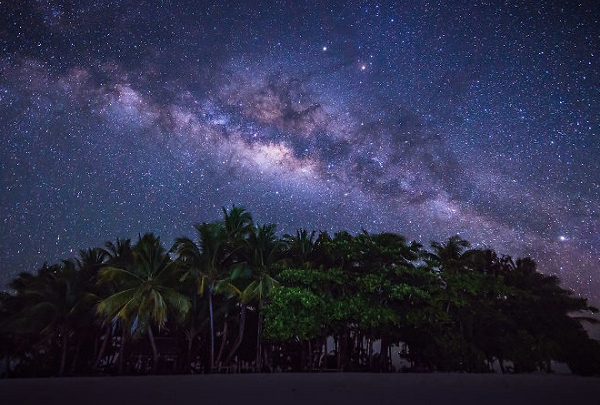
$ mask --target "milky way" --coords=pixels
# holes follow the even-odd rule
[[[259,223],[276,222],[283,233],[300,227],[328,231],[393,231],[426,244],[458,234],[476,244],[515,256],[532,255],[545,273],[558,275],[566,286],[598,302],[600,281],[600,122],[600,13],[595,1],[528,1],[350,2],[343,6],[336,3],[264,2],[263,7],[237,2],[66,2],[0,2],[0,220],[0,279],[3,285],[20,271],[34,271],[46,260],[52,262],[76,255],[79,249],[101,245],[106,241],[153,231],[168,244],[177,236],[192,235],[194,223],[218,219],[221,206],[243,205]]]

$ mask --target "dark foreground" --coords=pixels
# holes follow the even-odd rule
[[[514,405],[521,404],[593,404],[600,400],[600,379],[570,376],[526,375],[438,374],[353,374],[347,373],[325,374],[282,374],[200,375],[190,376],[111,377],[101,378],[95,377],[0,380],[0,404],[75,404],[97,405],[126,404],[260,404],[264,405],[273,404],[341,404],[490,404]]]

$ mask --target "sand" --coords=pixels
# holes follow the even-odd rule
[[[5,404],[147,404],[263,404],[334,404],[338,405],[375,403],[380,404],[493,404],[513,405],[522,404],[600,404],[600,378],[587,378],[563,375],[435,374],[384,374],[318,373],[306,374],[280,373],[273,374],[202,375],[127,377],[90,377],[0,380],[0,403]]]

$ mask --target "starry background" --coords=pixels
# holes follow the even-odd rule
[[[75,256],[79,249],[102,245],[106,241],[153,231],[169,246],[176,236],[193,235],[193,223],[219,219],[221,206],[243,205],[259,223],[277,223],[281,232],[292,232],[299,227],[329,231],[392,231],[425,244],[457,234],[477,245],[515,256],[532,255],[544,273],[559,275],[564,285],[596,302],[600,301],[600,121],[600,5],[595,1],[379,1],[322,2],[178,1],[0,1],[0,281],[4,285],[21,271],[35,271],[41,264]]]

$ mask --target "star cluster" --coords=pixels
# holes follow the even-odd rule
[[[594,1],[443,1],[393,2],[353,1],[342,7],[339,2],[266,2],[260,7],[251,2],[197,2],[193,1],[119,2],[97,0],[92,2],[0,2],[0,221],[0,277],[3,285],[20,271],[34,271],[41,263],[75,255],[78,249],[101,245],[104,241],[148,231],[158,233],[167,244],[178,236],[191,234],[193,223],[219,218],[221,206],[244,205],[260,223],[274,222],[286,233],[300,227],[329,231],[393,231],[426,244],[457,234],[475,243],[513,256],[532,255],[543,272],[559,275],[567,287],[599,301],[600,229],[600,128],[597,108],[600,103],[600,14]]]

